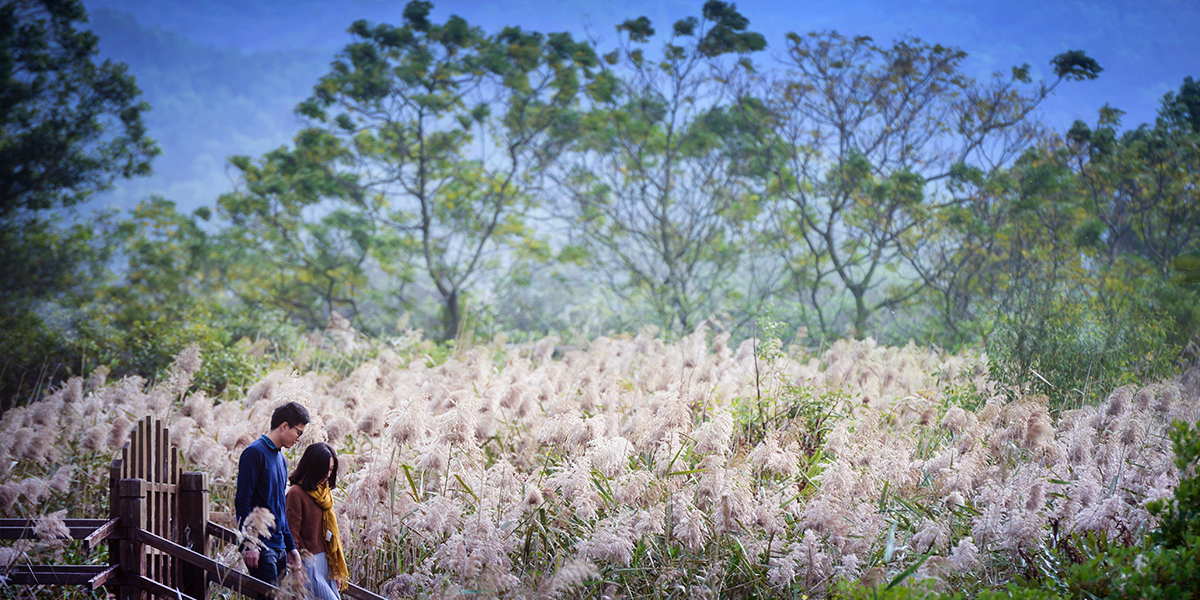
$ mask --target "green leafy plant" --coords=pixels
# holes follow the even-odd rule
[[[1151,536],[1153,541],[1169,549],[1186,548],[1195,552],[1200,551],[1200,479],[1195,471],[1200,458],[1200,422],[1193,428],[1185,423],[1178,421],[1173,423],[1170,435],[1176,456],[1175,464],[1185,475],[1176,489],[1173,498],[1153,501],[1146,505],[1150,513],[1161,520],[1159,526]]]
[[[1171,334],[1171,319],[1157,309],[1150,293],[1138,292],[1139,297],[1101,299],[1055,289],[1031,292],[1024,311],[999,315],[996,329],[986,343],[992,375],[1001,382],[1047,395],[1055,406],[1075,406],[1099,400],[1099,395],[1122,385],[1154,379],[1170,372],[1178,352],[1168,340]]]

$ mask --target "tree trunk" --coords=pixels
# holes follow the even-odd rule
[[[454,290],[445,295],[442,315],[443,335],[443,340],[452,340],[457,339],[461,317],[461,308],[459,296],[457,290]]]

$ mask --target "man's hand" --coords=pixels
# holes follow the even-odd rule
[[[255,548],[249,548],[242,551],[242,557],[247,567],[253,569],[257,567],[260,555],[258,550]]]
[[[301,557],[298,550],[294,549],[288,553],[287,558],[287,562],[289,567],[293,569],[300,569],[302,565]]]

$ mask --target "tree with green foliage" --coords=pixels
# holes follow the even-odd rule
[[[147,137],[141,115],[150,107],[139,99],[140,91],[122,63],[94,63],[99,38],[89,31],[78,31],[75,25],[88,22],[86,13],[80,1],[9,0],[0,9],[0,116],[3,139],[0,147],[0,217],[7,221],[21,211],[35,211],[74,205],[111,186],[116,177],[128,178],[150,174],[150,159],[158,153],[155,143]]]
[[[748,21],[730,4],[711,0],[704,5],[702,18],[691,17],[675,22],[657,60],[649,56],[644,46],[656,33],[646,16],[619,24],[620,46],[603,57],[612,68],[590,96],[590,104],[569,133],[574,140],[555,172],[561,194],[560,210],[573,226],[573,248],[581,260],[608,283],[610,289],[630,304],[648,303],[660,325],[668,331],[688,334],[703,320],[724,309],[740,292],[733,282],[739,271],[749,232],[759,214],[759,196],[753,192],[757,166],[745,128],[721,104],[720,87],[713,64],[728,59],[743,69],[753,69],[749,56],[767,45],[761,35],[748,30]]]
[[[1055,82],[1033,85],[1028,64],[981,83],[962,71],[963,51],[908,38],[883,46],[864,36],[851,38],[829,32],[788,35],[788,49],[781,59],[789,71],[777,77],[730,79],[739,98],[766,106],[769,118],[746,121],[787,140],[786,145],[763,146],[763,152],[785,152],[771,161],[779,253],[806,308],[815,314],[815,325],[825,337],[839,337],[847,331],[862,337],[878,329],[878,314],[903,309],[956,271],[936,242],[944,235],[944,221],[970,202],[970,196],[956,192],[953,182],[995,172],[1033,142],[1038,129],[1030,114],[1061,81],[1095,78],[1101,67],[1080,51],[1069,52],[1054,58]]]
[[[368,286],[368,261],[376,248],[377,224],[370,218],[372,206],[353,176],[338,169],[353,158],[337,138],[324,131],[309,128],[296,135],[294,148],[278,148],[256,161],[244,156],[233,157],[230,162],[240,171],[239,189],[218,198],[219,215],[226,224],[217,241],[229,288],[247,308],[275,308],[293,322],[307,329],[324,327],[334,311],[346,317],[357,317]]]
[[[1007,169],[975,185],[971,203],[961,208],[950,223],[949,252],[958,268],[948,289],[965,300],[959,307],[946,307],[946,321],[965,324],[987,341],[996,376],[1009,383],[1031,386],[1059,400],[1082,401],[1105,389],[1167,373],[1199,323],[1194,291],[1185,288],[1186,264],[1196,252],[1200,214],[1195,189],[1197,139],[1173,94],[1166,96],[1155,127],[1145,125],[1119,135],[1121,111],[1104,106],[1094,127],[1077,121],[1064,138],[1048,137]]]
[[[154,195],[138,205],[127,218],[117,225],[111,235],[121,243],[122,281],[107,291],[107,296],[101,299],[121,309],[140,304],[147,307],[147,318],[156,320],[173,318],[170,311],[210,294],[219,286],[219,269],[214,260],[216,250],[213,237],[204,227],[211,217],[211,210],[205,206],[188,215],[178,211],[174,202]]]
[[[178,212],[174,202],[153,196],[139,204],[128,217],[106,227],[106,235],[115,243],[114,273],[81,308],[83,316],[77,326],[82,371],[94,365],[106,365],[113,376],[135,374],[152,380],[166,370],[176,355],[192,344],[198,345],[204,363],[194,382],[215,393],[232,384],[244,384],[255,371],[245,353],[234,347],[241,339],[256,336],[266,320],[260,311],[248,311],[229,297],[219,236],[208,231],[212,211],[205,206],[190,214]]]
[[[77,24],[86,23],[87,14],[79,1],[51,2],[25,0],[6,2],[0,9],[0,210],[0,250],[7,258],[0,267],[0,278],[6,282],[0,294],[0,305],[9,310],[71,288],[80,281],[81,267],[100,257],[90,251],[94,241],[85,228],[61,229],[45,216],[45,211],[71,207],[112,186],[114,179],[148,175],[150,159],[158,153],[155,143],[146,136],[141,114],[149,107],[139,100],[140,91],[122,63],[95,63],[98,39],[92,32],[76,30]]]
[[[564,34],[543,35],[511,26],[490,37],[457,15],[438,25],[429,20],[432,3],[416,0],[407,4],[402,27],[356,21],[349,30],[356,39],[340,53],[333,67],[297,111],[313,124],[338,137],[352,154],[347,169],[355,174],[375,210],[371,215],[385,228],[378,233],[395,252],[386,268],[403,269],[416,262],[423,281],[432,286],[442,306],[442,336],[447,339],[457,337],[469,291],[481,281],[512,268],[522,260],[549,258],[549,249],[526,220],[536,206],[539,170],[556,155],[550,130],[559,126],[564,110],[573,104],[597,61],[589,47]]]
[[[0,254],[6,258],[0,265],[0,327],[1,397],[5,405],[16,395],[72,371],[75,363],[67,358],[72,352],[59,327],[45,323],[57,304],[72,304],[71,298],[86,298],[105,275],[105,265],[114,248],[93,225],[111,220],[111,215],[96,216],[93,221],[60,226],[66,210],[109,188],[116,179],[148,175],[151,160],[159,151],[147,134],[141,117],[149,107],[139,100],[140,91],[122,63],[96,62],[98,37],[76,27],[88,20],[81,1],[10,0],[0,6]]]
[[[1200,166],[1200,137],[1187,120],[1172,118],[1172,97],[1168,96],[1159,112],[1160,116],[1154,128],[1144,124],[1117,137],[1121,111],[1107,107],[1102,110],[1099,124],[1094,130],[1079,120],[1069,131],[1074,169],[1078,174],[1091,219],[1087,235],[1090,241],[1102,248],[1105,263],[1112,266],[1122,257],[1138,257],[1161,278],[1169,274],[1177,257],[1196,248],[1200,238]]]
[[[1055,406],[1071,406],[1096,399],[1116,387],[1165,373],[1173,357],[1163,343],[1168,328],[1158,303],[1153,300],[1154,281],[1109,282],[1090,236],[1089,217],[1079,192],[1079,181],[1071,166],[1070,151],[1059,141],[1051,140],[1025,153],[1011,168],[991,178],[970,211],[959,217],[963,244],[953,256],[963,266],[954,291],[968,298],[956,318],[962,328],[986,343],[993,377],[1008,384],[1048,395]],[[1115,283],[1124,287],[1126,292],[1115,295],[1103,293]]]

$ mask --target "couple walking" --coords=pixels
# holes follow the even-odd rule
[[[235,501],[238,524],[242,526],[256,508],[267,509],[275,520],[265,538],[244,542],[242,556],[251,576],[275,585],[286,568],[305,569],[308,597],[324,600],[340,600],[339,592],[348,586],[348,574],[333,506],[331,490],[337,487],[338,459],[332,447],[325,443],[316,443],[308,446],[294,471],[289,475],[282,449],[292,447],[303,434],[310,420],[308,410],[296,402],[288,402],[273,411],[269,431],[247,447],[240,456]]]

